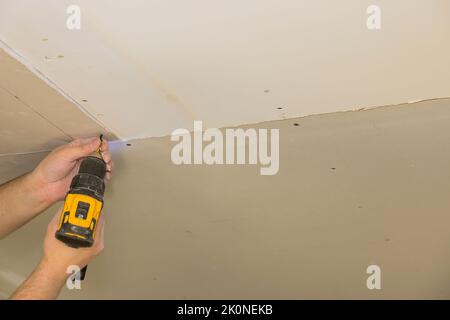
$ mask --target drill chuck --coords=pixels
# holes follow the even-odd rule
[[[93,196],[97,198],[102,201],[105,189],[104,179],[106,172],[106,167],[105,163],[102,159],[93,156],[89,156],[83,160],[80,166],[79,172],[72,180],[70,188],[70,192],[75,191],[88,194]]]

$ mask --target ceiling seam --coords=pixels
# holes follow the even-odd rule
[[[46,150],[41,150],[26,152],[8,153],[0,154],[0,157],[14,156],[27,155],[41,153],[51,152],[53,150],[48,149]]]
[[[13,93],[7,89],[1,86],[0,85],[0,89],[1,89],[8,93],[8,94],[12,96],[25,106],[31,110],[36,114],[47,122],[52,126],[62,133],[67,137],[72,140],[74,139],[72,136],[67,133],[62,129],[54,123],[47,118],[42,114],[36,110],[24,101],[18,96]]]
[[[70,95],[65,91],[38,69],[32,65],[21,55],[15,50],[7,44],[0,38],[0,47],[12,57],[18,61],[39,78],[73,104],[86,115],[100,126],[107,132],[109,132],[120,138],[114,129],[112,130],[90,112],[80,104]]]

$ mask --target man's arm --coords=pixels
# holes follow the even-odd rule
[[[66,273],[68,266],[75,265],[81,269],[88,264],[90,260],[100,253],[103,249],[104,245],[104,219],[100,218],[95,241],[93,247],[75,249],[67,246],[55,238],[54,234],[57,229],[60,212],[58,212],[48,226],[44,242],[44,253],[42,259],[33,272],[21,285],[13,294],[9,299],[25,299],[29,300],[40,299],[56,299],[61,289],[70,275]]]
[[[92,138],[90,139],[77,139],[66,145],[57,148],[46,157],[40,163],[33,171],[0,186],[0,239],[19,228],[40,213],[56,202],[63,199],[69,188],[72,179],[78,171],[81,159],[98,149],[101,142],[99,138]],[[101,148],[103,158],[107,164],[107,170],[111,171],[113,165],[109,151],[109,146],[107,142],[103,140]],[[110,172],[107,172],[107,179],[110,179]]]
[[[66,280],[67,275],[62,275],[53,271],[49,266],[49,263],[45,261],[41,261],[31,275],[21,285],[13,294],[9,299],[20,300],[45,300],[56,299]]]
[[[28,173],[0,186],[0,239],[18,228],[34,217],[38,213],[43,211],[52,204],[41,197],[38,186],[30,173]]]

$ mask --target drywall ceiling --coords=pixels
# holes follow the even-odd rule
[[[449,78],[450,34],[450,2],[446,0],[423,1],[417,0],[377,1],[382,13],[382,29],[377,31],[366,29],[367,8],[374,1],[358,0],[335,1],[331,0],[309,1],[290,0],[214,1],[207,0],[175,1],[42,0],[38,1],[14,0],[0,0],[0,39],[19,59],[38,70],[59,89],[121,138],[163,136],[180,127],[191,128],[193,119],[203,120],[208,127],[219,127],[359,108],[393,104],[414,100],[450,96]],[[81,10],[81,30],[66,29],[67,6],[77,4]]]
[[[48,153],[19,154],[50,149],[77,136],[91,135],[110,130],[120,138],[164,136],[180,126],[190,128],[194,119],[203,120],[207,128],[292,118],[251,126],[255,128],[280,128],[280,172],[275,176],[261,177],[257,166],[174,166],[170,160],[171,143],[167,137],[131,141],[131,147],[121,142],[114,143],[115,174],[107,189],[105,211],[107,223],[105,252],[92,263],[81,291],[63,291],[64,298],[450,298],[447,282],[449,266],[448,201],[449,177],[450,99],[440,99],[374,110],[296,118],[304,115],[399,103],[406,101],[449,96],[450,5],[449,1],[377,1],[382,10],[382,30],[369,32],[366,27],[368,1],[202,1],[76,1],[82,11],[82,30],[68,31],[66,8],[74,1],[42,1],[0,0],[0,155],[0,184],[30,170]],[[46,224],[57,209],[58,205],[0,242],[0,297],[7,297],[31,271],[39,259]],[[371,264],[381,265],[383,291],[366,290],[366,267]]]
[[[0,156],[5,154],[34,152],[51,149],[76,137],[96,135],[100,133],[107,133],[107,130],[83,112],[59,93],[44,82],[23,65],[0,49]],[[109,138],[114,139],[114,134],[108,134]]]
[[[169,138],[157,138],[132,141],[130,146],[116,146],[113,155],[116,162],[114,177],[107,188],[104,213],[106,218],[106,246],[104,252],[91,263],[82,290],[63,290],[62,298],[207,298],[449,298],[450,242],[450,201],[448,195],[450,188],[450,99],[446,99],[365,111],[340,113],[264,123],[256,128],[280,128],[280,172],[273,176],[260,176],[258,166],[176,166],[168,160],[172,144]],[[59,204],[0,242],[0,285],[6,296],[29,274],[41,255],[41,243],[47,224],[56,211]],[[32,169],[44,154],[0,158],[0,178],[7,179]],[[366,285],[366,268],[373,264],[380,265],[382,272],[382,290],[367,290]]]

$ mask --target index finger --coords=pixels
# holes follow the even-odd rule
[[[103,159],[107,165],[111,163],[112,157],[111,159],[111,155],[109,151],[109,144],[107,140],[103,140],[100,146],[100,152]]]

